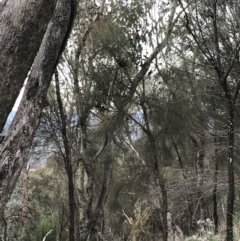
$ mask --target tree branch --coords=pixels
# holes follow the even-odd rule
[[[105,134],[105,139],[103,144],[96,154],[94,156],[92,160],[94,162],[95,162],[97,158],[101,155],[105,148],[108,142],[108,134]]]

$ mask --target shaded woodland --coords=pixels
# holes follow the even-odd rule
[[[49,3],[40,0],[30,17],[24,19],[25,14],[34,7],[29,3],[16,4],[7,2],[0,7],[0,29],[3,25],[0,40],[0,126],[2,130],[25,79],[25,90],[16,114],[8,130],[1,133],[0,140],[0,238],[4,241],[102,241],[173,241],[216,240],[237,241],[240,237],[239,204],[240,164],[239,160],[240,120],[239,104],[240,78],[240,3],[236,1],[208,0],[200,1],[165,0],[151,1],[146,0],[78,1],[60,0]],[[23,29],[16,28],[16,37],[5,36],[10,30],[6,27],[14,9],[20,12],[15,19]],[[28,40],[26,36],[35,25],[37,33]],[[46,161],[39,166],[37,157]],[[1,46],[9,41],[9,45]]]

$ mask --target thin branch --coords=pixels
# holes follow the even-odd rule
[[[50,235],[53,230],[52,229],[48,231],[44,237],[42,241],[45,241],[48,235]]]
[[[101,6],[99,10],[94,17],[87,27],[82,37],[82,39],[78,46],[78,47],[75,53],[75,62],[73,70],[74,82],[75,87],[77,87],[77,85],[79,89],[78,83],[78,74],[79,62],[79,58],[83,49],[83,48],[85,45],[88,37],[90,33],[93,28],[94,24],[98,21],[100,17],[103,13],[105,2],[105,0],[102,0]]]
[[[105,137],[104,143],[103,144],[99,150],[98,151],[93,158],[93,162],[101,155],[105,148],[108,142],[108,134],[106,134]]]
[[[197,38],[195,32],[194,34],[189,24],[190,21],[187,13],[181,1],[182,0],[178,0],[182,8],[185,15],[186,21],[186,27],[189,33],[190,33],[198,47],[201,51],[204,56],[205,56],[207,60],[211,62],[213,65],[213,66],[215,65],[213,57],[210,54],[210,57],[208,56],[202,47]]]
[[[173,28],[178,20],[182,12],[182,11],[179,13],[175,19],[174,18],[177,6],[176,1],[174,1],[174,5],[171,11],[169,19],[165,38],[157,46],[145,61],[142,65],[140,70],[135,74],[131,80],[131,87],[128,93],[127,94],[126,98],[123,99],[117,108],[121,111],[119,113],[127,106],[132,99],[136,91],[136,89],[140,82],[144,79],[145,75],[148,71],[153,60],[156,59],[157,55],[166,47],[169,39],[172,32]]]
[[[199,31],[202,39],[203,41],[203,45],[205,46],[206,50],[210,57],[211,58],[213,59],[213,56],[210,51],[207,44],[206,43],[203,33],[203,30],[206,30],[204,29],[202,29],[202,25],[200,23],[198,16],[198,9],[196,6],[196,21],[198,28]],[[195,34],[196,35],[197,35],[195,29],[195,27],[193,30]]]
[[[147,135],[148,133],[147,127],[146,129],[139,121],[138,121],[129,114],[127,114],[127,118],[128,117],[138,125],[140,126],[144,133],[145,132]]]
[[[235,61],[238,55],[239,51],[239,47],[240,41],[238,41],[238,42],[235,49],[235,54],[233,53],[234,56],[233,57],[230,65],[228,70],[225,75],[223,79],[223,82],[226,82],[227,78],[231,71],[233,67]]]
[[[217,23],[217,1],[215,0],[213,4],[213,27],[214,37],[214,41],[215,49],[217,57],[216,56],[217,63],[217,67],[216,65],[217,69],[216,70],[219,76],[220,79],[221,77],[221,73],[222,67],[220,59],[220,54],[221,54],[220,52],[218,36]]]

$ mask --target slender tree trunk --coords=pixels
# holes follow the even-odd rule
[[[204,197],[203,196],[203,182],[204,176],[203,178],[204,170],[204,155],[205,157],[204,150],[204,142],[203,140],[204,136],[201,136],[199,141],[197,141],[195,137],[191,136],[190,137],[191,139],[195,148],[196,154],[195,160],[195,164],[197,179],[198,196],[199,202],[199,216],[200,220],[205,220],[207,216],[206,206]]]
[[[8,237],[7,233],[8,225],[8,224],[4,216],[2,216],[3,226],[3,231],[2,238],[3,236],[3,241],[7,241]]]
[[[105,149],[104,162],[104,169],[103,178],[100,196],[99,196],[98,200],[92,219],[92,227],[90,233],[90,240],[93,241],[98,241],[99,237],[99,232],[101,235],[101,226],[104,216],[104,208],[108,197],[110,184],[111,179],[112,175],[112,167],[113,169],[112,162],[113,158],[112,153],[112,145],[111,138],[109,138],[108,143]]]
[[[94,183],[94,172],[93,163],[92,159],[88,157],[86,153],[87,143],[87,129],[86,124],[82,120],[80,124],[81,132],[81,142],[80,153],[82,161],[87,177],[86,190],[85,192],[86,196],[85,200],[84,207],[86,213],[86,217],[83,229],[81,230],[80,239],[82,241],[86,241],[89,235],[89,229],[90,221],[92,214],[93,191]]]
[[[163,232],[162,230],[163,241],[167,241],[168,239],[168,221],[167,217],[168,207],[168,203],[167,192],[165,184],[161,162],[160,156],[159,155],[154,137],[153,137],[151,132],[149,131],[150,129],[148,128],[148,137],[150,142],[153,155],[154,164],[157,177],[160,188],[160,190],[162,198],[162,222]],[[144,110],[145,116],[145,118],[147,117],[146,113]],[[146,119],[145,119],[145,121],[148,120]]]
[[[83,206],[84,202],[85,193],[84,192],[84,185],[85,175],[84,168],[81,164],[80,171],[80,184],[79,188],[80,190],[80,198],[79,196],[80,200],[80,221],[84,222],[85,218],[86,218],[85,215],[86,217],[85,211]]]
[[[214,180],[213,197],[213,213],[214,229],[215,234],[219,233],[218,232],[218,213],[217,211],[218,207],[217,198],[218,178],[218,169],[219,171],[218,164],[218,147],[215,146],[219,143],[217,143],[217,138],[214,138],[215,148],[215,163],[214,176]]]
[[[157,176],[161,192],[162,200],[162,218],[163,236],[163,241],[167,241],[168,239],[168,223],[167,219],[168,205],[167,193],[165,185],[164,177],[163,176],[163,172],[161,166],[159,156],[158,158],[155,154],[154,158],[155,160],[155,165],[157,169]]]
[[[188,209],[189,221],[189,230],[190,232],[192,228],[193,230],[193,209],[189,194],[189,191],[187,185],[187,178],[188,180],[187,174],[185,169],[184,171],[184,167],[183,164],[182,159],[178,150],[178,149],[177,145],[173,142],[173,144],[177,154],[179,163],[181,170],[183,178],[185,191],[186,191],[187,205]]]
[[[162,198],[162,226],[163,228],[162,233],[163,237],[163,241],[167,241],[168,239],[168,219],[167,221],[168,203],[167,194],[163,172],[161,162],[161,160],[158,149],[157,144],[151,129],[150,126],[150,121],[146,107],[145,102],[145,90],[146,92],[145,86],[145,82],[143,79],[142,86],[143,91],[142,96],[141,105],[143,112],[144,119],[146,127],[142,126],[143,131],[147,134],[148,138],[151,148],[152,153],[153,163],[155,167],[155,171],[158,181],[159,187],[160,185],[160,190]]]
[[[228,121],[228,188],[227,209],[227,241],[233,241],[233,224],[234,204],[235,195],[234,184],[234,105],[232,101],[233,100],[229,100],[228,107],[229,114]]]
[[[74,186],[72,165],[70,163],[67,168],[68,184],[68,189],[69,207],[69,241],[74,241],[75,239],[75,201]]]
[[[202,140],[200,140],[201,144],[199,144],[199,149],[197,153],[197,164],[196,162],[197,177],[198,195],[200,207],[200,220],[205,220],[207,217],[206,213],[206,209],[205,200],[203,196],[203,182],[204,176],[203,178],[204,172],[204,144]]]

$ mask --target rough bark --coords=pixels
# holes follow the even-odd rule
[[[28,218],[29,218],[29,214],[28,197],[28,177],[29,167],[29,163],[26,163],[23,168],[22,171],[22,203],[22,215],[23,219],[22,222],[24,223],[29,220],[25,219]]]
[[[12,1],[8,0],[4,6],[0,7],[0,58],[1,60],[0,69],[0,132],[1,132],[8,116],[14,104],[28,72],[31,67],[47,28],[49,22],[52,16],[57,0],[37,0],[30,1],[26,0]]]
[[[7,202],[12,192],[24,164],[27,162],[30,148],[33,136],[38,126],[41,113],[44,106],[46,95],[58,57],[65,39],[69,24],[71,13],[71,2],[68,0],[59,0],[57,4],[45,34],[39,51],[33,65],[26,88],[24,96],[22,100],[15,118],[4,140],[0,146],[0,155],[1,159],[0,168],[0,215],[2,215]],[[45,9],[48,4],[47,4],[41,9]],[[31,95],[27,94],[31,91]]]

